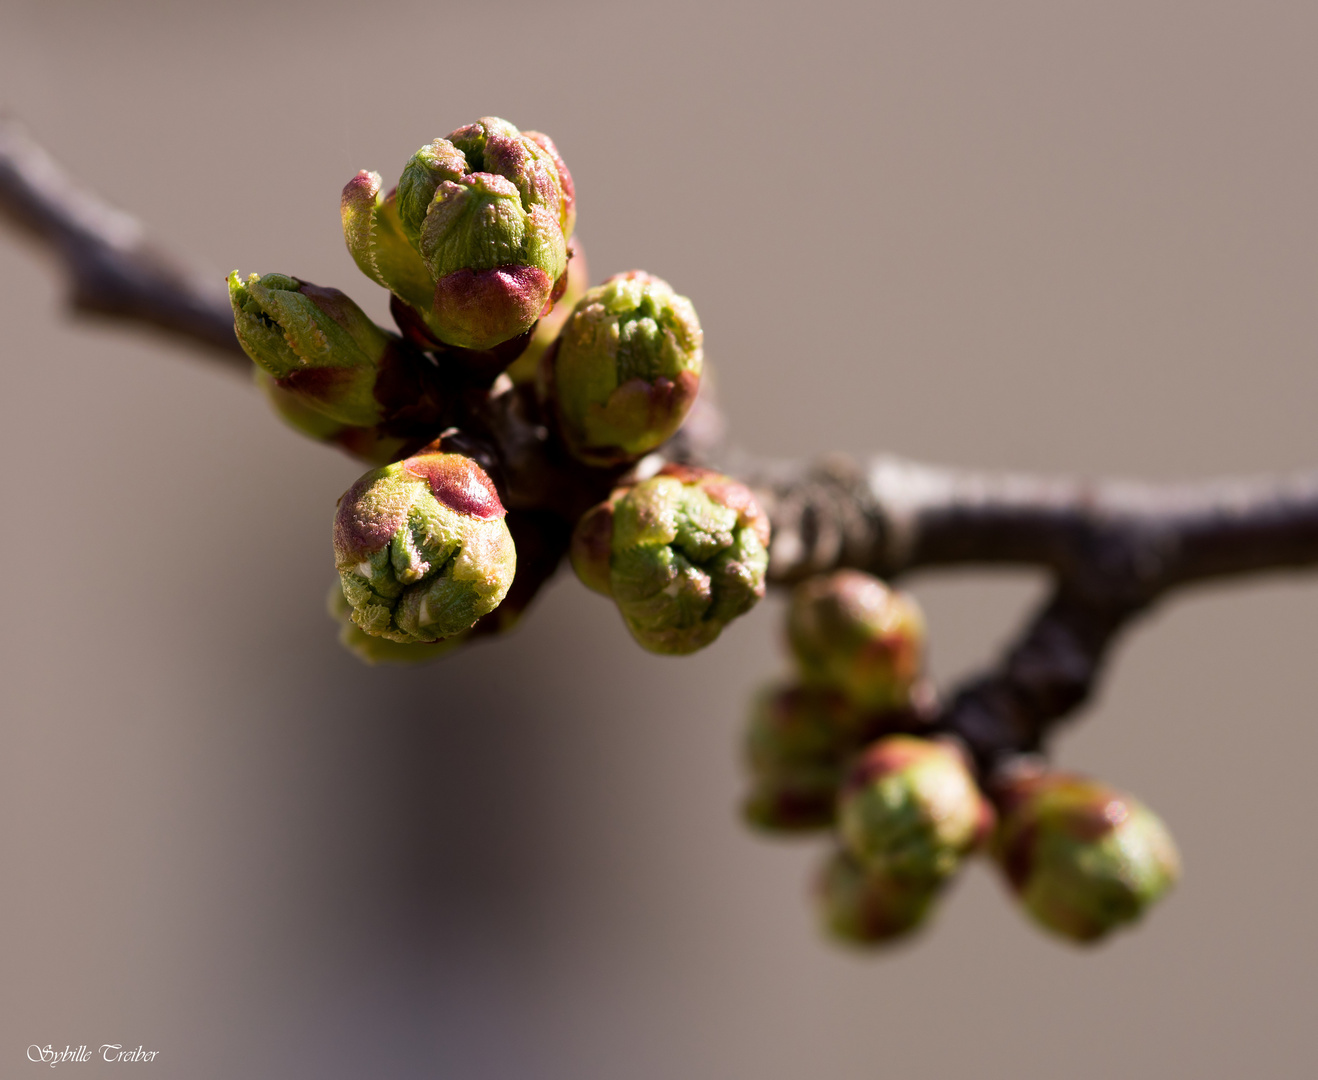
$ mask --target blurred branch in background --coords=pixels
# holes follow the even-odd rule
[[[245,373],[250,367],[235,338],[230,307],[221,281],[210,282],[197,278],[146,242],[142,224],[83,188],[12,118],[0,116],[0,211],[21,230],[27,232],[57,257],[69,289],[69,304],[74,311],[153,326],[207,350],[208,354]]]

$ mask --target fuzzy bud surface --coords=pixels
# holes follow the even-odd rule
[[[380,421],[382,411],[374,393],[379,369],[387,353],[398,339],[377,327],[354,302],[337,289],[316,286],[284,274],[250,275],[244,283],[236,271],[229,275],[228,284],[237,337],[246,354],[282,388],[314,411],[342,424],[368,427]]]
[[[712,643],[726,624],[747,611],[764,596],[769,536],[769,522],[746,486],[709,470],[667,464],[652,478],[615,490],[608,500],[587,512],[575,526],[570,554],[574,569],[585,585],[614,599],[633,637],[649,651],[666,654],[687,654]]]
[[[575,457],[589,464],[604,465],[636,460],[671,437],[681,425],[697,396],[703,364],[703,335],[693,305],[663,281],[639,270],[614,276],[600,286],[588,290],[574,308],[546,362],[546,396],[552,397],[562,436]]]
[[[516,550],[505,520],[505,511],[491,480],[475,461],[457,453],[422,453],[366,474],[341,497],[334,527],[334,550],[344,595],[353,610],[352,621],[366,633],[401,643],[433,642],[465,632],[482,616],[497,608],[510,588],[516,569]]]
[[[466,349],[488,350],[528,332],[566,286],[567,245],[575,219],[575,195],[570,175],[551,140],[537,133],[523,133],[507,121],[488,116],[420,149],[406,165],[395,193],[380,199],[378,176],[363,171],[345,188],[343,202],[345,238],[360,266],[418,312],[439,342]],[[429,296],[424,293],[416,259],[429,279]],[[407,255],[400,243],[405,240],[417,258]]]

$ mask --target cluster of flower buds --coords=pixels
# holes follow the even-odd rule
[[[787,637],[796,670],[796,680],[769,689],[755,702],[747,736],[747,755],[754,782],[743,810],[750,822],[767,830],[833,829],[838,842],[817,880],[817,901],[824,926],[841,940],[867,945],[906,935],[925,922],[946,882],[955,874],[965,856],[985,840],[993,813],[978,789],[969,763],[954,742],[929,738],[932,697],[922,677],[925,636],[923,617],[914,600],[867,574],[843,570],[805,581],[793,590],[787,617]]]
[[[924,622],[914,601],[869,575],[853,571],[840,571],[801,583],[793,590],[787,617],[788,637],[796,678],[763,691],[753,708],[746,742],[754,787],[745,808],[749,820],[770,831],[831,826],[846,774],[861,751],[884,735],[925,730],[932,703],[928,684],[921,679],[924,643]]]
[[[343,293],[282,274],[229,276],[237,339],[256,364],[258,381],[276,412],[296,430],[382,468],[366,475],[342,498],[334,534],[344,602],[332,605],[345,646],[371,663],[404,663],[438,656],[454,641],[509,628],[566,551],[573,519],[532,491],[506,521],[500,498],[479,464],[454,452],[454,435],[510,385],[529,427],[539,424],[570,468],[605,471],[579,486],[597,492],[676,433],[698,394],[703,363],[702,332],[692,304],[655,276],[632,270],[591,289],[573,238],[576,214],[574,181],[552,140],[489,116],[418,149],[387,193],[380,174],[362,170],[342,189],[341,216],[346,244],[360,270],[388,291],[398,332],[382,329]],[[654,652],[683,653],[702,647],[763,594],[769,526],[745,487],[712,473],[668,469],[639,482],[625,482],[580,521],[575,563],[589,584],[615,598],[633,635]],[[531,553],[516,572],[515,546]]]
[[[489,116],[420,148],[387,194],[378,173],[362,171],[342,189],[341,214],[346,244],[360,269],[389,292],[398,333],[378,327],[344,293],[283,274],[228,278],[236,332],[273,407],[293,428],[377,466],[341,496],[334,524],[334,553],[340,581],[329,602],[344,645],[367,663],[406,664],[430,660],[473,638],[509,629],[568,553],[579,579],[615,602],[630,633],[646,650],[675,656],[703,648],[764,595],[770,524],[746,485],[706,469],[664,463],[657,453],[683,426],[700,390],[704,362],[702,330],[691,302],[654,275],[632,270],[591,289],[573,238],[576,212],[573,181],[552,140]],[[831,830],[837,842],[817,882],[820,919],[835,936],[859,945],[891,941],[921,927],[969,855],[987,846],[1025,909],[1044,926],[1073,940],[1092,941],[1141,915],[1178,877],[1177,853],[1161,821],[1134,799],[1088,779],[1021,768],[996,770],[985,784],[961,744],[942,729],[924,668],[925,622],[914,600],[866,573],[844,570],[806,581],[793,592],[786,627],[796,676],[757,698],[746,741],[753,782],[744,815],[770,831]],[[510,461],[524,444],[536,447],[534,465],[512,480]],[[509,509],[479,457],[506,483]]]
[[[260,370],[259,381],[279,415],[304,435],[335,444],[370,464],[387,464],[421,448],[454,422],[460,392],[471,382],[487,386],[526,350],[531,351],[517,374],[527,384],[586,286],[584,261],[572,260],[575,196],[571,177],[551,139],[486,117],[420,149],[405,167],[398,187],[383,195],[380,175],[362,170],[342,190],[341,215],[346,244],[361,270],[391,292],[391,311],[402,335],[376,326],[345,294],[282,274],[230,276],[229,285],[238,339]],[[554,303],[570,295],[567,307]]]
[[[753,707],[746,742],[753,787],[743,809],[750,823],[773,832],[831,828],[838,843],[817,880],[816,898],[822,923],[837,939],[869,946],[899,939],[921,926],[935,909],[937,899],[969,855],[988,848],[1026,910],[1045,926],[1076,941],[1092,941],[1139,915],[1175,881],[1178,863],[1172,841],[1158,819],[1133,799],[1092,781],[1017,767],[983,791],[973,764],[957,741],[939,733],[932,694],[922,676],[925,635],[924,621],[915,601],[869,575],[847,569],[806,581],[793,590],[786,631],[798,678],[761,694]]]
[[[745,613],[764,595],[770,535],[769,521],[746,486],[711,470],[669,464],[642,478],[624,479],[607,498],[579,518],[571,543],[571,563],[584,584],[614,600],[635,640],[651,652],[684,655],[709,645],[731,620]],[[703,366],[703,336],[693,305],[659,278],[632,270],[586,291],[541,359],[536,376],[537,395],[569,454],[587,467],[616,469],[639,461],[674,436],[688,415],[699,391]]]

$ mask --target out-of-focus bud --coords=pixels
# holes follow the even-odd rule
[[[905,707],[922,668],[925,633],[923,615],[912,597],[891,589],[875,577],[856,570],[841,570],[804,581],[793,592],[787,621],[789,642],[804,681],[836,686],[864,706],[881,709]]]
[[[298,432],[316,441],[333,442],[339,434],[350,427],[308,406],[298,395],[281,387],[277,380],[258,367],[254,372],[256,384],[271,406],[284,422]]]
[[[742,807],[743,817],[749,824],[769,832],[793,833],[824,829],[834,822],[837,793],[841,780],[841,770],[835,767],[817,766],[794,766],[756,775]]]
[[[382,465],[397,459],[404,451],[408,440],[386,434],[377,427],[358,427],[341,423],[311,408],[296,394],[281,387],[277,381],[260,369],[255,369],[257,385],[275,411],[286,424],[303,435],[317,441],[336,445],[361,461],[376,465]]]
[[[573,239],[569,245],[569,259],[563,295],[555,303],[553,310],[539,319],[523,352],[507,369],[506,373],[515,385],[532,383],[536,380],[539,368],[545,353],[558,337],[569,316],[588,288],[589,274],[587,262],[579,240]]]
[[[925,728],[934,705],[930,690],[912,710],[873,712],[862,710],[842,692],[827,686],[771,686],[755,698],[746,735],[746,756],[752,775],[752,788],[744,806],[744,815],[750,823],[766,830],[794,832],[830,826],[835,820],[837,797],[849,764],[864,746],[883,736]]]
[[[1069,774],[1045,773],[1010,778],[995,792],[1001,816],[991,848],[1021,903],[1039,923],[1061,935],[1082,942],[1097,940],[1119,925],[1134,921],[1178,880],[1180,864],[1174,842],[1160,819],[1135,798],[1093,780]]]
[[[728,622],[750,609],[764,595],[770,523],[746,486],[710,470],[667,464],[657,475],[639,483],[615,489],[609,500],[589,510],[579,521],[572,537],[571,558],[574,569],[585,585],[613,598],[634,638],[646,649],[661,654],[687,654],[710,644]]]
[[[919,927],[931,912],[938,894],[938,881],[893,878],[866,866],[844,851],[833,853],[823,868],[816,885],[816,898],[823,927],[836,939],[852,945],[872,946],[888,943],[907,935]]]
[[[460,634],[432,643],[405,643],[367,634],[351,620],[353,610],[347,600],[339,583],[332,586],[327,602],[328,611],[339,625],[339,643],[368,665],[409,666],[431,662],[453,651],[468,639],[467,634]]]
[[[552,400],[562,437],[573,455],[588,464],[605,465],[634,460],[662,444],[676,432],[697,397],[703,362],[703,336],[693,305],[663,281],[639,270],[612,277],[602,285],[587,291],[574,308],[553,349],[546,354],[541,373],[541,394]]]
[[[752,788],[742,810],[751,824],[770,831],[799,831],[831,825],[847,753],[855,749],[861,720],[852,704],[841,693],[822,687],[774,686],[760,693],[753,704],[746,737],[746,755],[753,777]]]
[[[418,310],[439,342],[471,350],[489,350],[530,330],[566,286],[567,242],[575,215],[572,182],[552,143],[543,136],[532,138],[499,118],[487,117],[419,150],[404,169],[394,201],[399,229],[424,262],[432,287],[427,303],[395,289],[396,295]],[[354,209],[351,215],[345,209],[345,234],[355,255],[366,247],[355,224],[362,212]],[[365,207],[372,182],[368,173],[351,197]],[[364,268],[380,281],[386,278],[378,253]]]
[[[374,394],[379,366],[396,338],[380,329],[348,297],[336,289],[320,287],[283,274],[251,275],[244,284],[235,270],[228,280],[237,338],[248,356],[280,386],[313,410],[343,424],[370,427],[382,419],[382,409]]]
[[[461,634],[502,602],[516,573],[516,549],[504,519],[505,511],[490,479],[475,461],[460,454],[435,452],[419,454],[364,475],[340,500],[334,528],[335,558],[345,596],[353,609],[353,622],[366,633],[403,643],[430,642]]]
[[[757,696],[752,707],[746,738],[747,761],[754,772],[764,773],[804,766],[839,767],[846,755],[857,748],[854,741],[861,728],[861,719],[855,707],[844,695],[830,688],[789,685],[768,687]]]
[[[940,881],[955,872],[964,856],[986,838],[992,822],[992,808],[980,793],[963,753],[951,743],[896,734],[879,740],[870,746],[852,767],[838,799],[838,827],[846,849],[867,866],[892,878]]]

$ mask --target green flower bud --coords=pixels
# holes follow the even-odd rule
[[[523,352],[507,369],[508,377],[517,385],[534,383],[544,355],[557,338],[575,306],[584,295],[588,286],[589,276],[588,265],[579,241],[574,239],[569,245],[569,259],[563,294],[555,303],[553,310],[538,321]]]
[[[830,827],[834,820],[837,792],[841,782],[841,770],[836,767],[794,766],[756,776],[742,809],[744,818],[751,825],[769,832],[802,832]]]
[[[788,639],[804,681],[836,686],[866,707],[885,709],[905,707],[922,668],[925,628],[920,608],[910,596],[888,588],[881,580],[856,570],[841,570],[805,581],[794,590],[788,616]]]
[[[575,216],[572,182],[552,143],[543,136],[530,137],[502,119],[487,117],[417,151],[401,175],[396,197],[398,226],[427,268],[432,290],[428,301],[395,293],[423,314],[427,325],[441,343],[468,349],[489,350],[530,330],[566,285],[567,241]],[[358,251],[364,243],[350,234],[348,245]],[[385,276],[376,256],[377,281]],[[354,195],[365,207],[366,195]]]
[[[403,643],[368,634],[352,621],[353,610],[347,600],[339,583],[335,583],[331,589],[327,603],[329,614],[340,624],[339,641],[342,646],[368,665],[407,666],[428,663],[453,651],[467,640],[468,635],[460,634],[432,643]]]
[[[532,131],[522,132],[525,137],[539,146],[553,163],[560,183],[559,213],[562,232],[565,238],[571,239],[575,228],[576,215],[574,182],[568,169],[552,139],[543,133]]]
[[[421,227],[440,183],[460,181],[468,172],[468,164],[462,152],[447,139],[437,139],[431,144],[420,149],[404,168],[397,190],[397,198],[400,222],[404,232],[414,248],[419,248]]]
[[[843,850],[830,856],[817,881],[816,898],[823,927],[835,938],[848,944],[867,946],[884,944],[907,935],[921,925],[931,912],[938,894],[938,883],[925,880],[916,881],[890,877],[859,862]]]
[[[404,643],[431,642],[462,633],[502,602],[516,573],[516,550],[504,518],[505,512],[491,480],[475,461],[458,453],[423,453],[364,475],[340,500],[334,528],[335,558],[345,596],[353,609],[353,622],[366,633]]]
[[[753,779],[751,792],[743,808],[749,823],[773,831],[799,831],[832,825],[838,796],[849,765],[865,745],[883,736],[924,727],[929,717],[919,710],[874,713],[861,710],[846,695],[828,686],[772,686],[756,697],[746,735],[746,755]]]
[[[543,511],[523,510],[508,512],[504,519],[516,547],[516,568],[512,583],[499,607],[478,618],[470,630],[433,642],[406,643],[368,634],[353,621],[353,611],[340,584],[334,584],[328,599],[328,611],[340,624],[339,643],[368,664],[405,665],[425,663],[448,654],[460,645],[474,642],[484,637],[504,634],[515,628],[541,588],[553,575],[567,549],[570,527],[557,516]]]
[[[1179,879],[1180,860],[1172,839],[1161,820],[1136,799],[1095,781],[1065,773],[1018,777],[1006,783],[998,794],[1001,817],[991,848],[1022,904],[1039,923],[1063,936],[1082,942],[1095,941],[1122,924],[1135,921]]]
[[[605,465],[638,459],[670,438],[681,425],[697,396],[703,363],[702,332],[691,301],[675,294],[667,282],[634,270],[587,291],[572,312],[542,370],[542,393],[553,401],[561,433],[572,454],[588,464]]]
[[[287,425],[313,440],[324,442],[332,442],[342,432],[351,426],[332,419],[307,405],[298,395],[280,386],[279,382],[258,367],[254,372],[256,385],[273,409]]]
[[[433,302],[434,285],[424,261],[408,236],[400,216],[396,190],[381,198],[381,178],[379,174],[362,170],[344,187],[341,199],[341,213],[347,246],[359,268],[375,282],[387,288],[407,305],[421,312],[428,312]]]
[[[858,748],[855,741],[862,728],[862,718],[852,703],[841,693],[826,687],[772,686],[758,694],[753,705],[746,738],[746,756],[751,769],[760,775],[801,767],[821,767],[839,770],[846,756]]]
[[[247,354],[266,373],[313,410],[343,424],[370,427],[382,420],[382,409],[374,394],[378,371],[389,349],[398,339],[377,327],[349,298],[336,289],[319,287],[282,274],[251,275],[244,284],[235,270],[228,280],[237,338]]]
[[[942,880],[955,872],[963,858],[987,836],[992,810],[979,791],[964,755],[953,744],[896,734],[877,741],[864,752],[847,777],[838,804],[838,828],[844,844],[853,855],[870,868],[897,879]]]
[[[571,556],[574,568],[584,584],[614,599],[632,635],[645,649],[662,654],[687,654],[710,644],[728,622],[750,609],[764,595],[769,523],[746,486],[708,470],[668,464],[649,480],[616,489],[609,499],[582,516],[573,534]]]
[[[746,738],[746,755],[753,777],[753,787],[744,805],[744,816],[752,824],[772,831],[799,831],[832,825],[837,799],[849,759],[861,747],[868,721],[844,695],[827,687],[774,686],[758,694],[753,705]]]

